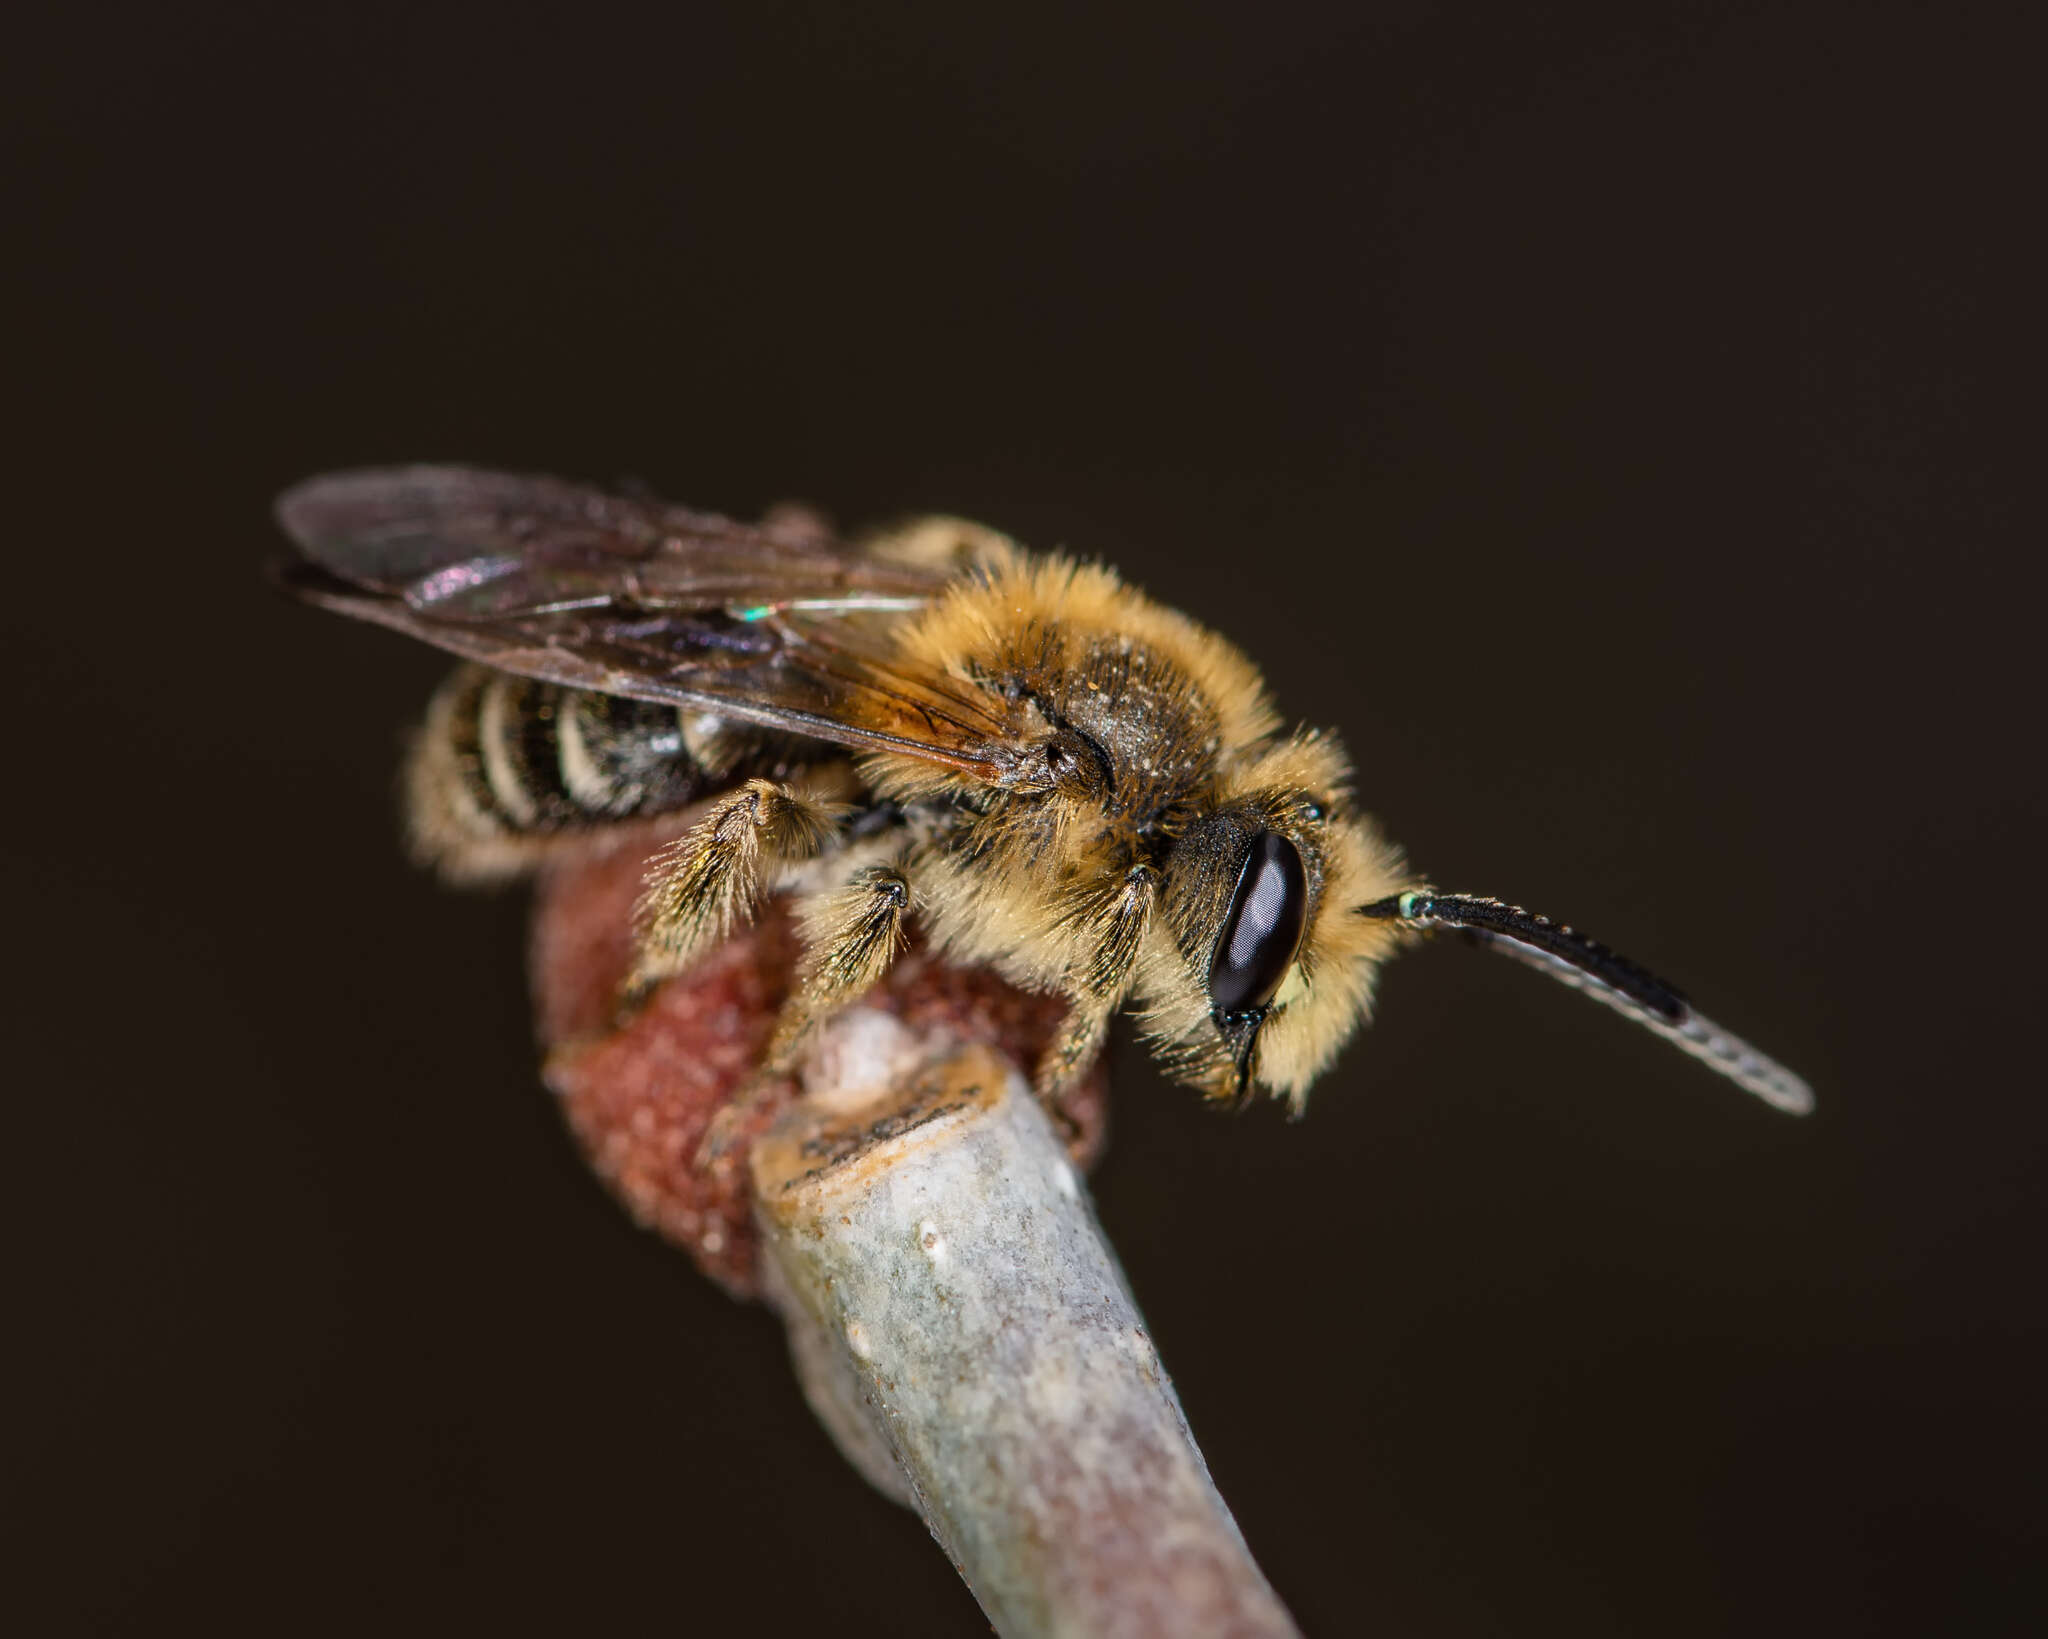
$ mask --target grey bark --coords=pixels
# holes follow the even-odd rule
[[[1002,1635],[1139,1639],[1296,1634],[1217,1492],[1080,1179],[1017,1069],[989,1048],[918,1039],[882,1013],[856,1008],[832,1022],[805,1071],[806,1098],[753,1152],[753,1182],[764,1242],[764,1289],[786,1320],[805,1395],[847,1456],[877,1486],[918,1510]]]

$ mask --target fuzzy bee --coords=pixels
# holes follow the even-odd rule
[[[1430,929],[1459,929],[1607,1002],[1785,1111],[1811,1107],[1805,1083],[1697,1013],[1676,989],[1572,929],[1491,898],[1445,893],[1420,880],[1352,800],[1350,763],[1332,735],[1285,727],[1256,668],[1227,641],[1123,584],[1110,569],[1028,552],[980,525],[935,517],[846,545],[796,516],[758,526],[562,482],[441,466],[321,476],[285,494],[278,516],[305,556],[284,578],[307,601],[407,632],[467,661],[433,699],[407,771],[408,826],[416,854],[454,880],[502,879],[630,820],[706,805],[702,818],[655,858],[637,914],[635,994],[688,966],[772,894],[791,893],[807,949],[769,1057],[786,1062],[815,1023],[851,1002],[886,971],[913,917],[947,958],[1065,998],[1065,1023],[1035,1071],[1041,1094],[1054,1094],[1088,1067],[1126,1004],[1167,1073],[1224,1102],[1266,1093],[1295,1108],[1367,1014],[1381,963]]]

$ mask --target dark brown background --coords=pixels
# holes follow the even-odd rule
[[[364,5],[104,7],[9,47],[8,379],[18,406],[5,610],[8,783],[10,1278],[12,1605],[39,1631],[157,1632],[201,1616],[227,1631],[978,1632],[976,1610],[919,1525],[866,1491],[800,1407],[773,1320],[732,1305],[612,1209],[572,1156],[530,1060],[519,899],[448,896],[399,861],[390,788],[397,739],[439,671],[430,654],[268,599],[271,493],[318,468],[432,457],[621,478],[742,515],[796,495],[854,521],[943,507],[1109,560],[1259,656],[1288,707],[1345,730],[1368,802],[1433,873],[1570,917],[1663,969],[1816,1082],[1820,1114],[1787,1122],[1561,989],[1450,947],[1406,961],[1302,1125],[1205,1115],[1120,1042],[1116,1139],[1097,1196],[1223,1488],[1272,1580],[1315,1634],[1912,1633],[2014,1629],[2039,1549],[2043,1108],[2038,1056],[2039,620],[2038,371],[2021,393],[2018,247],[2041,201],[2021,42],[1943,8],[1719,7],[1612,15],[1405,5],[958,19],[954,7],[674,9],[668,19]]]

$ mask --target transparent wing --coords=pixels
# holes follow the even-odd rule
[[[282,572],[286,588],[309,602],[402,631],[452,653],[511,672],[585,689],[685,706],[857,748],[907,753],[1001,786],[1029,783],[1029,760],[1014,723],[954,677],[894,656],[890,629],[943,591],[948,574],[875,559],[811,532],[744,525],[713,515],[559,481],[448,467],[411,467],[338,474],[311,480],[280,497],[277,516],[308,560]]]

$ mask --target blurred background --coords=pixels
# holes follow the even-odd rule
[[[1446,943],[1405,961],[1302,1124],[1207,1114],[1118,1038],[1114,1142],[1096,1196],[1224,1493],[1274,1584],[1312,1634],[2020,1632],[2041,1552],[2043,1117],[2031,852],[2040,839],[2038,357],[2023,372],[2020,252],[2040,191],[2021,43],[1964,10],[1882,6],[1077,8],[690,6],[643,12],[199,4],[80,8],[25,25],[1,70],[9,155],[10,596],[0,602],[14,747],[0,858],[12,937],[11,1136],[13,1605],[35,1632],[526,1630],[977,1633],[980,1614],[919,1523],[867,1491],[802,1408],[773,1318],[733,1304],[614,1208],[580,1166],[536,1077],[522,973],[522,897],[449,895],[402,863],[393,823],[396,748],[442,668],[429,651],[274,600],[272,494],[319,469],[431,458],[626,480],[739,517],[800,497],[849,524],[944,509],[1107,561],[1248,648],[1293,713],[1343,730],[1367,804],[1437,879],[1566,917],[1656,968],[1815,1083],[1820,1113],[1791,1122],[1564,989]]]

